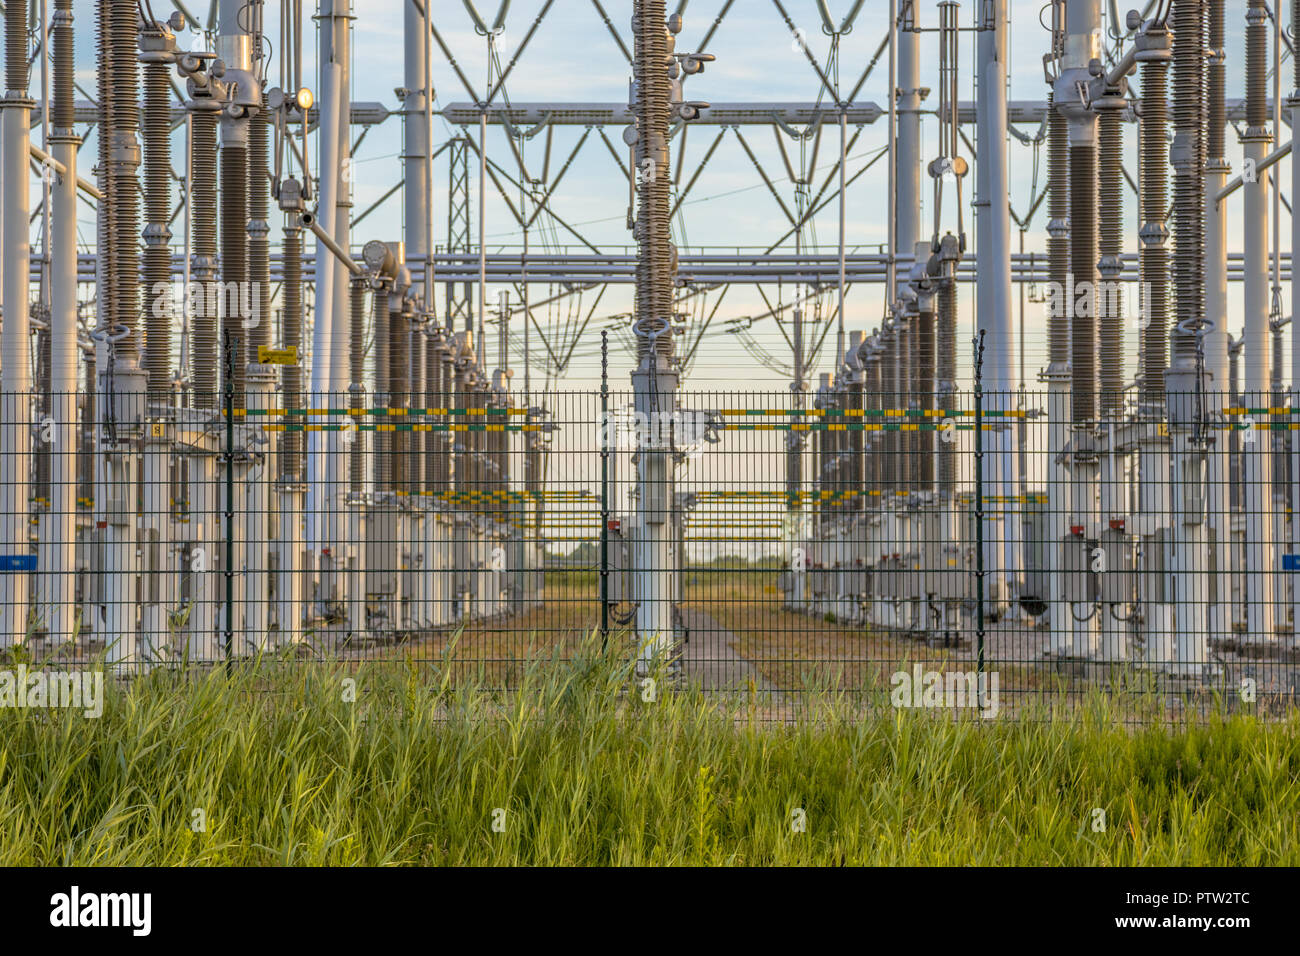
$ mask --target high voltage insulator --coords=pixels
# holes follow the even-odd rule
[[[1168,67],[1171,56],[1169,34],[1161,23],[1150,22],[1142,27],[1136,41],[1141,83],[1140,169],[1140,276],[1145,320],[1141,330],[1142,398],[1152,408],[1164,403],[1164,372],[1168,363],[1169,271],[1168,228],[1165,221],[1168,207]]]

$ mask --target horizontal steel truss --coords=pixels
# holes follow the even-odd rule
[[[820,254],[682,254],[677,278],[682,285],[729,283],[793,282],[829,286],[838,283],[839,258],[835,252]],[[516,252],[486,255],[487,282],[498,283],[559,284],[632,284],[635,278],[635,255],[529,253],[526,259]],[[478,282],[478,253],[435,254],[435,279],[440,282]],[[848,282],[884,283],[888,255],[873,253],[846,255],[846,277]],[[1012,253],[1012,277],[1015,282],[1047,283],[1048,261],[1045,253]],[[78,281],[95,282],[95,255],[83,253],[78,256]],[[1121,257],[1127,268],[1119,278],[1119,282],[1137,283],[1137,253],[1126,253]],[[1241,281],[1243,268],[1241,253],[1229,253],[1228,280]],[[969,257],[958,264],[958,281],[974,282],[975,262]],[[314,253],[303,252],[303,279],[314,280]],[[178,282],[184,274],[183,255],[173,254],[172,271]],[[1290,253],[1281,254],[1281,280],[1290,281]],[[281,280],[280,253],[271,255],[273,281]],[[415,261],[409,265],[415,282],[423,281],[422,264]],[[39,280],[41,264],[40,256],[32,256],[32,281]],[[899,273],[905,273],[912,259],[899,257]]]

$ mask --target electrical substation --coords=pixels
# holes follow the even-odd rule
[[[1133,11],[1110,0],[893,0],[597,1],[289,0],[4,0],[2,327],[0,331],[0,652],[103,664],[117,675],[274,656],[436,659],[450,649],[508,682],[511,662],[593,632],[681,680],[796,694],[815,675],[856,689],[907,661],[965,661],[1021,693],[1140,684],[1177,696],[1240,693],[1295,701],[1300,590],[1300,352],[1291,251],[1300,239],[1292,107],[1300,101],[1299,0],[1145,0]],[[581,99],[538,98],[516,70],[546,52],[559,16],[569,43],[602,47],[619,76],[594,69]],[[809,90],[802,100],[722,97],[710,85],[756,65],[724,41],[734,20],[778,37],[779,69]],[[734,225],[692,190],[726,154],[745,190]],[[623,245],[589,239],[581,213],[617,217]],[[352,91],[376,69],[391,73],[392,97],[358,100]],[[685,223],[701,220],[731,245],[688,244]],[[384,63],[356,51],[377,30],[389,44]],[[387,134],[397,152],[360,163],[364,149]],[[710,347],[722,376],[697,373]]]

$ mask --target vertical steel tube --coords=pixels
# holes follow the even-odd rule
[[[321,52],[320,183],[317,208],[321,226],[341,248],[348,249],[348,181],[352,178],[347,158],[350,115],[348,34],[351,0],[324,0],[322,5]],[[320,576],[317,595],[319,612],[330,603],[343,599],[347,583],[342,572],[347,563],[344,523],[348,488],[339,432],[310,432],[308,453],[310,542]],[[349,377],[348,284],[345,267],[337,261],[323,241],[316,245],[316,315],[313,342],[312,390],[314,407],[334,406],[346,400]]]
[[[404,244],[409,263],[418,263],[422,273],[421,298],[424,310],[431,310],[434,302],[429,245],[431,222],[429,136],[427,111],[430,107],[427,85],[429,31],[425,23],[429,8],[418,10],[412,2],[404,5],[403,38],[404,42],[403,159]],[[413,600],[416,625],[428,627],[430,612],[427,594],[428,575],[425,531],[429,499],[423,473],[432,434],[410,436],[412,479],[410,498],[413,546],[416,550]],[[426,362],[424,348],[427,338],[422,329],[413,332],[411,353],[412,391],[410,406],[423,405]]]
[[[1260,172],[1243,176],[1243,199],[1244,399],[1246,407],[1270,407],[1270,344],[1268,274],[1269,207],[1267,177]],[[1246,642],[1260,644],[1275,641],[1274,575],[1271,471],[1269,457],[1269,431],[1244,435],[1242,453],[1246,552],[1245,579]],[[1268,32],[1267,15],[1262,0],[1249,0],[1246,15],[1246,125],[1241,137],[1247,169],[1257,165],[1267,156],[1271,142],[1267,108]],[[1176,32],[1175,48],[1176,68],[1178,48]],[[1270,421],[1266,416],[1258,416],[1258,421]]]
[[[48,602],[44,616],[50,641],[57,646],[76,637],[76,553],[78,337],[77,312],[77,240],[76,207],[77,149],[81,140],[75,133],[73,112],[74,44],[71,0],[56,0],[53,21],[53,128],[50,140],[54,157],[65,171],[52,183],[50,253],[51,260],[50,381],[52,432],[48,526],[43,570],[48,575],[44,591]]]
[[[1015,340],[1011,320],[1011,245],[1007,151],[1007,0],[991,0],[982,4],[977,21],[979,52],[976,63],[979,74],[977,107],[980,179],[976,209],[983,222],[977,225],[977,311],[979,328],[986,333],[984,394],[989,410],[1006,412],[1014,408],[1014,368]],[[1013,429],[1005,417],[986,436],[985,453],[990,466],[990,490],[1000,505],[989,510],[984,529],[986,567],[993,569],[990,595],[1003,602],[1011,601],[1018,590],[1020,559],[1015,523],[1007,516],[1020,514],[1013,503],[1016,486]]]

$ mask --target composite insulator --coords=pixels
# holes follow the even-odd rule
[[[140,315],[140,198],[137,174],[139,165],[140,87],[136,48],[138,15],[136,0],[111,0],[99,10],[108,17],[99,24],[109,37],[110,80],[105,94],[112,100],[110,128],[100,130],[99,135],[108,139],[108,161],[111,192],[107,200],[115,207],[108,241],[113,247],[114,351],[117,358],[128,360],[138,357],[135,329]]]
[[[1168,61],[1167,56],[1141,61],[1140,194],[1141,218],[1139,264],[1146,320],[1142,333],[1141,353],[1143,376],[1142,393],[1144,404],[1159,405],[1165,401],[1164,373],[1168,363],[1168,334],[1170,305],[1168,227],[1165,222],[1168,208],[1168,143],[1167,138]]]
[[[95,429],[94,424],[97,420],[97,388],[91,387],[83,393],[80,437],[80,449],[77,462],[78,468],[78,498],[85,500],[92,500],[95,493],[96,452]],[[92,383],[96,382],[96,358],[93,352],[86,355],[86,370],[87,382]]]
[[[1076,288],[1091,288],[1095,305],[1097,285],[1096,265],[1098,258],[1097,221],[1098,184],[1097,177],[1097,147],[1095,143],[1076,143],[1069,146],[1070,190],[1070,265]],[[1069,324],[1071,351],[1071,414],[1073,423],[1078,425],[1096,420],[1097,342],[1095,310],[1081,310],[1076,308]]]
[[[1249,0],[1247,13],[1245,69],[1246,87],[1246,122],[1248,127],[1264,127],[1268,122],[1267,86],[1268,82],[1268,17],[1263,0]],[[1183,9],[1188,6],[1185,0],[1180,3],[1177,13],[1181,28]],[[1197,11],[1193,5],[1193,12],[1199,13],[1199,19],[1204,23],[1205,11],[1203,6]]]
[[[269,346],[271,342],[271,290],[270,267],[268,150],[269,114],[258,111],[249,121],[248,198],[248,251],[252,299],[258,320],[248,329],[248,362],[257,362],[258,346]]]
[[[1211,0],[1208,19],[1208,41],[1212,56],[1207,65],[1207,91],[1208,105],[1207,142],[1207,156],[1212,159],[1222,159],[1225,155],[1225,135],[1226,129],[1225,106],[1226,73],[1225,50],[1225,5],[1223,0]],[[1296,19],[1296,14],[1300,14],[1300,0],[1294,0],[1292,24],[1300,24],[1300,19]],[[1296,62],[1297,83],[1300,83],[1300,62]]]
[[[437,351],[439,370],[437,378],[438,386],[433,407],[440,408],[450,407],[454,399],[454,354],[450,342],[444,341],[439,344]],[[435,461],[436,469],[435,473],[436,481],[435,491],[449,494],[453,489],[453,481],[458,480],[454,473],[453,436],[442,433],[436,435],[440,441],[434,444],[438,452]],[[449,422],[449,416],[442,414],[435,417],[435,424],[445,424]]]
[[[453,432],[455,451],[455,490],[462,503],[477,490],[477,470],[474,444],[476,436],[473,432]],[[462,355],[458,355],[455,366],[455,376],[454,407],[464,409],[473,406],[472,382],[474,373],[472,364]],[[454,424],[460,422],[469,423],[468,416],[457,419],[454,415],[450,420]]]
[[[1047,246],[1049,265],[1049,279],[1055,288],[1063,290],[1068,286],[1070,270],[1069,214],[1070,210],[1069,183],[1068,123],[1062,112],[1053,106],[1054,94],[1048,93],[1048,169],[1049,173],[1048,196],[1049,216]],[[1051,309],[1047,316],[1049,362],[1062,368],[1069,363],[1069,321],[1064,310]]]
[[[881,400],[885,409],[896,408],[897,380],[897,330],[892,324],[882,332],[883,349],[880,362],[880,390]],[[888,431],[883,434],[880,479],[882,493],[891,496],[895,490],[899,472],[897,457],[896,432]]]
[[[425,357],[424,353],[426,337],[421,329],[413,327],[409,335],[409,352],[407,360],[409,371],[408,395],[406,404],[407,408],[417,408],[422,406],[425,388]],[[406,433],[408,469],[408,489],[410,494],[415,495],[424,490],[424,467],[425,459],[422,453],[422,443],[415,433]],[[418,421],[425,421],[421,416]],[[413,422],[417,419],[407,419]]]
[[[248,145],[244,142],[226,140],[223,135],[220,156],[220,209],[221,277],[226,290],[233,290],[241,308],[226,308],[222,318],[222,371],[230,376],[233,387],[235,408],[243,408],[245,399],[245,367],[248,359],[245,346],[247,335],[243,305],[251,302],[248,253]]]
[[[440,339],[434,336],[426,336],[425,351],[424,406],[428,409],[444,407],[442,403],[442,381],[443,359]],[[446,492],[444,473],[445,455],[441,454],[442,448],[442,433],[431,430],[425,433],[423,441],[425,458],[424,472],[425,480],[424,490],[435,495]],[[432,424],[440,421],[442,416],[428,415],[425,420]]]
[[[880,396],[880,364],[878,350],[878,333],[873,331],[872,335],[865,341],[862,351],[863,370],[863,409],[877,410],[881,407]],[[879,474],[879,456],[872,453],[879,433],[867,432],[865,436],[863,465],[864,469],[862,487],[866,489],[878,490]]]
[[[74,79],[75,73],[72,5],[70,0],[55,0],[52,36],[53,66],[53,103],[52,116],[55,130],[72,131],[74,124]]]
[[[1101,279],[1096,302],[1099,321],[1098,342],[1100,400],[1099,409],[1103,416],[1121,414],[1124,403],[1124,312],[1120,298],[1121,259],[1123,230],[1122,164],[1122,126],[1121,109],[1113,107],[1099,110],[1099,255],[1097,269]]]
[[[108,94],[111,88],[113,64],[111,53],[113,41],[109,25],[112,17],[112,0],[96,0],[96,69],[98,101],[97,108],[98,129],[96,175],[102,198],[97,204],[96,227],[96,247],[99,259],[98,272],[99,329],[103,330],[115,327],[115,288],[117,271],[114,259],[114,247],[109,238],[114,232],[113,223],[116,207],[110,200],[113,185],[109,170],[110,145],[107,133],[112,127],[114,98]],[[25,4],[6,5],[6,17],[11,7],[22,7],[25,18]]]
[[[384,405],[391,406],[391,394],[392,390],[389,353],[390,343],[389,327],[391,314],[388,306],[386,289],[376,289],[373,298],[374,363],[376,390],[375,402],[377,406]],[[374,478],[376,491],[386,492],[392,489],[392,432],[381,431],[374,434]],[[364,328],[354,322],[352,356],[364,355]],[[361,380],[354,371],[354,382]]]
[[[27,46],[28,28],[26,3],[10,3],[5,5],[5,65],[7,90],[26,94],[29,68]]]
[[[1291,28],[1293,35],[1300,32],[1300,0],[1292,0]],[[1300,59],[1296,59],[1293,55],[1294,73],[1294,83],[1296,89],[1300,89]],[[1217,10],[1221,23],[1223,14],[1222,9]],[[1220,35],[1222,32],[1222,26],[1220,26]],[[1221,6],[1221,4],[1216,3],[1215,6]]]
[[[936,339],[938,391],[937,397],[942,408],[949,411],[954,407],[956,367],[957,292],[955,280],[947,280],[939,284],[936,296]],[[936,484],[940,492],[950,496],[956,489],[956,457],[953,443],[941,442],[939,447],[938,479]]]
[[[191,114],[191,225],[193,237],[192,275],[205,300],[214,297],[208,293],[217,278],[217,135],[218,113],[200,102],[194,104]],[[218,375],[220,366],[216,315],[206,306],[197,310],[193,319],[191,353],[191,377],[196,408],[213,409],[218,407]]]
[[[638,133],[635,149],[638,170],[643,171],[639,192],[636,231],[638,250],[636,277],[636,333],[638,362],[646,362],[653,347],[659,367],[667,368],[674,351],[671,328],[676,258],[670,235],[670,187],[668,137],[671,86],[666,64],[669,55],[664,0],[636,0],[633,17],[635,44],[633,69],[637,92],[634,110]]]
[[[302,267],[302,230],[295,217],[290,216],[291,223],[285,225],[282,250],[282,314],[281,341],[286,349],[301,351],[303,336]],[[286,482],[296,482],[303,477],[302,463],[303,445],[301,432],[286,432],[282,438],[279,448],[279,478]],[[285,408],[300,408],[302,400],[302,371],[300,362],[283,367],[282,373],[282,394]]]
[[[143,147],[145,217],[143,282],[152,305],[146,312],[144,358],[150,401],[164,404],[170,398],[171,378],[171,330],[173,307],[171,288],[171,232],[167,225],[171,195],[170,116],[170,57],[159,52],[145,53],[144,82]]]
[[[350,397],[354,407],[364,407],[364,338],[366,282],[354,276],[349,286],[349,300],[350,368],[351,382]],[[365,466],[366,452],[364,442],[353,441],[349,456],[350,490],[352,495],[359,496],[364,492]],[[384,297],[376,292],[375,301],[381,301]]]
[[[1172,336],[1172,363],[1194,360],[1196,353],[1196,330],[1203,327],[1205,308],[1204,285],[1204,169],[1206,154],[1206,76],[1204,52],[1207,41],[1207,21],[1205,0],[1180,0],[1175,9],[1173,52],[1175,98],[1172,105],[1178,151],[1171,149],[1171,163],[1174,167],[1174,246],[1173,279],[1177,323]]]
[[[399,304],[397,308],[389,308],[389,362],[388,407],[396,409],[408,408],[410,404],[410,360],[409,349],[411,333],[410,313]],[[406,493],[409,489],[409,475],[407,451],[409,432],[396,431],[391,433],[392,481],[392,490],[400,494]]]
[[[937,408],[934,394],[936,361],[936,327],[932,296],[926,296],[920,304],[915,321],[917,328],[917,375],[915,384],[921,408],[929,410]],[[923,430],[916,433],[919,464],[918,481],[921,490],[932,488],[934,480],[934,451],[935,431]]]

